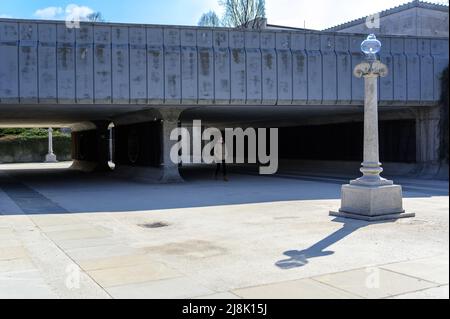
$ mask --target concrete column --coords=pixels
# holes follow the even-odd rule
[[[416,111],[416,159],[418,164],[431,166],[439,164],[439,150],[440,144],[439,133],[439,126],[440,116],[438,108],[427,109],[423,108]]]
[[[362,63],[356,67],[354,72],[356,77],[363,77],[365,85],[364,110],[364,147],[362,168],[360,170],[364,175],[360,178],[351,182],[351,184],[372,185],[392,185],[394,182],[381,178],[380,174],[383,172],[379,159],[378,108],[378,93],[377,80],[379,76],[385,76],[387,73],[387,67],[378,61]]]
[[[171,160],[170,155],[171,148],[178,142],[170,140],[170,135],[173,130],[178,128],[179,117],[182,111],[183,110],[177,109],[171,109],[160,109],[159,111],[161,115],[162,121],[162,164],[161,162],[162,175],[159,182],[166,183],[171,183],[182,182],[183,180],[179,173],[178,163],[175,163]]]
[[[109,130],[109,126],[110,122],[106,121],[104,122],[95,122],[97,129],[96,139],[97,147],[97,166],[96,171],[110,171],[111,169],[109,165],[110,155],[110,146],[109,137],[110,133]]]
[[[48,153],[46,156],[45,162],[48,163],[56,163],[57,161],[56,155],[54,154],[53,147],[53,130],[52,128],[48,128]]]
[[[361,171],[365,176],[371,176],[373,175],[378,177],[383,170],[379,159],[379,138],[378,129],[377,88],[377,80],[378,76],[373,74],[364,75],[365,89],[364,120],[364,150],[363,161]]]

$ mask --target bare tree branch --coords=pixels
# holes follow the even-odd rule
[[[87,20],[91,22],[103,22],[105,21],[102,16],[102,13],[100,12],[93,12],[87,16]]]
[[[219,3],[224,9],[223,25],[231,27],[242,28],[260,28],[262,24],[262,21],[265,17],[265,0],[220,0]]]
[[[214,11],[210,11],[204,14],[203,14],[198,23],[199,26],[210,27],[220,27],[221,25],[220,19]]]

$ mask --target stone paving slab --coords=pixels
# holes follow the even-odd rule
[[[436,287],[423,290],[415,292],[399,295],[391,298],[392,299],[449,299],[449,285],[443,285],[445,286]]]
[[[88,271],[88,274],[100,285],[105,288],[111,287],[145,282],[166,279],[180,276],[179,273],[160,263],[153,262],[137,265],[125,266]]]
[[[12,229],[8,228],[0,228],[0,239],[3,239],[7,237],[14,236],[14,231]]]
[[[25,248],[21,246],[13,246],[9,247],[0,247],[0,260],[8,260],[22,258],[26,258],[27,256],[27,252]]]
[[[79,239],[83,239],[102,238],[107,237],[111,234],[103,228],[96,228],[92,227],[90,228],[84,229],[66,230],[46,232],[46,235],[53,240],[66,240]]]
[[[25,258],[20,258],[9,260],[0,260],[0,274],[6,272],[18,271],[33,270],[35,269],[35,267],[31,260],[27,257]]]
[[[7,238],[0,238],[0,249],[3,247],[7,248],[8,247],[17,247],[21,245],[21,242],[18,240],[14,238],[9,237]]]
[[[116,244],[112,243],[108,245],[96,246],[91,247],[70,249],[66,250],[66,253],[73,259],[77,262],[80,262],[84,260],[89,260],[99,258],[105,258],[109,257],[129,255],[138,254],[141,250],[131,247],[124,243]]]
[[[18,271],[0,274],[0,299],[20,299],[24,298],[29,299],[52,299],[58,297],[45,281],[37,270],[33,270],[31,271]]]
[[[385,269],[399,273],[423,279],[432,282],[444,285],[449,283],[449,257],[450,256],[446,255],[441,256],[410,261],[380,266]]]
[[[359,297],[350,293],[341,290],[316,281],[311,279],[303,279],[301,280],[278,283],[267,285],[234,290],[233,293],[240,297],[247,299],[354,299]]]
[[[218,293],[210,295],[197,297],[193,299],[204,299],[209,300],[222,299],[243,299],[238,296],[237,295],[230,292],[225,292],[221,293]]]
[[[131,255],[115,256],[103,258],[97,258],[93,259],[83,260],[78,263],[80,267],[87,271],[98,270],[113,268],[118,268],[122,267],[138,265],[143,264],[151,264],[155,262],[150,256],[143,254],[137,254],[135,255]]]
[[[42,231],[46,233],[61,232],[74,231],[95,229],[96,227],[91,224],[83,222],[79,221],[81,222],[65,224],[48,225],[40,226],[39,227]]]
[[[54,226],[67,225],[71,225],[80,223],[80,219],[67,214],[46,214],[44,215],[30,215],[30,219],[39,227],[47,227]]]
[[[84,238],[80,239],[58,240],[58,246],[65,250],[70,250],[83,249],[101,247],[109,246],[114,245],[120,245],[124,242],[108,237],[102,237],[100,238],[90,238],[86,239]]]
[[[197,297],[214,294],[215,292],[187,278],[174,278],[165,280],[146,282],[147,283],[119,286],[106,289],[114,298],[123,299],[184,299]]]
[[[331,286],[336,287],[358,296],[365,298],[373,299],[384,298],[433,287],[437,284],[389,271],[375,267],[369,267],[371,268],[353,270],[315,277],[314,280]]]

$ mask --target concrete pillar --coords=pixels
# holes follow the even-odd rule
[[[52,128],[48,128],[48,153],[46,156],[45,162],[48,163],[56,163],[57,161],[56,155],[54,154],[53,147],[53,130]]]
[[[179,124],[179,118],[182,111],[181,109],[160,109],[159,111],[161,115],[162,123],[162,164],[161,162],[162,175],[159,182],[166,183],[170,183],[181,182],[184,180],[180,177],[178,163],[175,163],[171,160],[170,155],[171,148],[178,142],[170,140],[170,135],[173,130],[178,128]]]
[[[72,155],[73,161],[72,168],[84,171],[110,171],[109,162],[109,133],[108,129],[109,121],[98,121],[80,124],[72,126]]]
[[[435,107],[431,108],[426,108],[424,107],[416,111],[416,159],[418,166],[418,174],[423,175],[428,175],[432,176],[438,173],[439,169],[440,127],[439,123],[440,117],[439,108]]]
[[[183,110],[181,107],[177,108],[172,108],[167,106],[131,113],[114,119],[115,129],[115,163],[114,174],[119,177],[149,183],[169,183],[182,182],[183,180],[179,173],[179,164],[171,160],[170,155],[171,149],[178,142],[170,140],[170,136],[173,130],[178,128],[180,115]],[[133,160],[130,159],[130,154],[133,154]],[[189,160],[189,154],[185,154],[187,158]]]
[[[364,131],[363,160],[362,167],[360,170],[364,175],[360,178],[350,183],[371,186],[386,185],[391,185],[394,183],[385,179],[380,176],[383,170],[379,159],[378,108],[378,90],[377,83],[379,76],[385,76],[387,73],[387,67],[378,61],[367,62],[357,65],[354,72],[356,77],[364,77]]]
[[[377,180],[381,179],[380,175],[383,170],[379,158],[379,153],[378,112],[378,108],[377,103],[378,99],[377,94],[377,82],[378,74],[371,73],[364,77],[365,87],[364,121],[364,144],[363,161],[361,171],[364,174],[363,178],[373,178]]]

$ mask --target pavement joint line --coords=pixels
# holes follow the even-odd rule
[[[58,248],[63,251],[63,253],[67,256],[85,273],[113,299],[115,298],[107,292],[107,288],[113,288],[131,285],[129,284],[124,284],[116,285],[108,287],[104,287],[93,278],[89,273],[90,272],[82,267],[73,259],[56,243],[50,239]],[[134,284],[141,284],[153,282],[162,281],[174,278],[186,278],[190,276],[188,274],[178,269],[168,265],[166,262],[160,261],[152,258],[152,260],[160,263],[172,270],[181,274],[173,277],[155,280],[151,280],[137,283]],[[99,269],[97,270],[113,269],[122,268],[125,266],[116,266],[114,267],[108,267]],[[121,225],[121,221],[114,217],[112,218]],[[136,235],[141,236],[138,231],[132,231]],[[140,263],[131,265],[132,266],[141,265],[146,263]],[[207,287],[205,287],[217,293],[220,293],[216,291]],[[131,238],[128,234],[126,238]],[[39,226],[37,227],[43,232]],[[96,271],[95,269],[91,271]],[[47,234],[44,235],[47,237]]]
[[[428,280],[418,277],[406,274],[396,271],[395,271],[388,269],[384,268],[381,266],[377,267],[380,268],[386,271],[390,271],[389,272],[401,275],[415,279],[426,282],[431,284],[440,285],[439,283],[432,281]]]
[[[380,266],[375,266],[375,267],[383,269],[385,271],[387,271],[400,275],[427,282],[428,283],[436,285],[434,286],[410,291],[384,297],[380,298],[381,299],[386,299],[392,297],[413,293],[439,287],[442,286],[449,285],[447,284],[442,284],[436,283],[431,281],[416,277],[393,271],[383,268]],[[315,276],[308,278],[315,281],[329,286],[351,294],[360,297],[364,299],[369,299],[367,298],[359,295],[353,292],[347,290],[338,286],[335,286],[329,283],[323,282],[316,279],[318,277],[326,275],[330,275],[348,272],[358,270],[365,269],[363,268],[356,268],[358,269],[347,270],[339,272],[331,273]]]
[[[105,289],[117,288],[125,286],[136,285],[143,285],[145,284],[158,282],[165,281],[173,279],[185,278],[188,277],[183,274],[179,274],[181,275],[177,275],[177,276],[160,279],[154,280],[147,280],[139,282],[133,282],[129,283],[117,284],[106,287],[101,286]],[[96,271],[98,270],[93,270]]]
[[[294,279],[279,281],[274,281],[269,283],[259,284],[248,286],[235,288],[232,290],[238,290],[256,288],[265,287],[274,285],[278,284],[291,283],[291,282],[305,280],[310,279],[322,284],[325,284],[334,288],[337,288],[333,286],[325,283],[323,283],[315,279],[315,277],[323,276],[325,275],[336,274],[344,272],[356,270],[361,269],[365,269],[363,268],[358,268],[356,269],[348,270],[332,273],[327,273],[316,275],[317,276],[306,277]],[[347,292],[349,292],[341,288],[339,288],[339,290]],[[356,296],[361,297],[353,293],[349,293]]]
[[[441,254],[437,254],[439,255],[433,255],[425,257],[422,257],[410,259],[406,259],[404,260],[391,262],[377,265],[374,266],[376,267],[381,267],[395,264],[409,262],[419,261],[425,259],[430,259],[440,257],[443,255]]]
[[[365,297],[356,293],[349,291],[341,287],[335,286],[329,283],[323,282],[316,279],[317,276],[313,276],[315,277],[309,277],[308,279],[312,280],[317,283],[322,284],[326,286],[331,287],[354,296],[357,297],[364,299],[369,299]],[[329,274],[325,274],[323,275],[327,275]],[[346,272],[345,270],[344,272]],[[320,274],[319,276],[321,276]]]
[[[87,276],[97,285],[112,299],[114,299],[110,293],[106,291],[106,289],[102,286],[83,269],[73,258],[69,256],[63,248],[54,241],[41,229],[39,225],[35,223],[35,221],[31,218],[29,214],[23,213],[27,215],[26,216],[35,226],[48,241],[54,244],[57,248],[59,250],[72,262],[80,269],[84,272],[86,276]]]
[[[214,296],[212,295],[227,293],[232,295],[240,299],[244,299],[244,298],[232,292],[234,291],[231,290],[228,290],[224,291],[215,291],[215,293],[206,295],[202,295],[194,298],[205,299],[209,297],[210,296]],[[242,288],[237,288],[240,289]]]
[[[380,298],[381,299],[386,299],[394,297],[396,297],[413,293],[415,293],[429,290],[430,289],[440,288],[441,287],[448,286],[448,284],[439,284],[441,285],[425,288],[423,288],[418,290],[406,292],[398,294],[396,294]]]
[[[430,257],[423,257],[415,259],[408,259],[403,261],[399,261],[386,264],[378,265],[370,265],[365,267],[361,267],[334,272],[315,275],[314,276],[301,278],[275,282],[258,285],[249,286],[237,288],[234,290],[246,289],[251,288],[255,288],[277,284],[285,283],[307,279],[310,279],[323,284],[327,285],[331,287],[336,288],[356,296],[367,299],[365,297],[358,295],[353,292],[348,291],[339,287],[334,286],[330,284],[322,282],[316,279],[318,277],[328,275],[333,275],[353,271],[366,269],[368,267],[372,267],[381,268],[386,271],[387,271],[415,279],[427,282],[431,284],[437,285],[441,285],[443,286],[448,284],[441,284],[420,278],[389,270],[381,267],[383,266],[400,263],[417,260],[433,258],[441,255],[437,255]],[[438,287],[439,286],[432,286],[434,287],[424,288],[426,289]]]
[[[135,285],[142,285],[151,283],[155,283],[167,281],[175,279],[185,278],[193,281],[204,288],[206,288],[214,292],[213,294],[219,293],[221,292],[214,289],[209,288],[203,284],[198,282],[198,281],[191,279],[189,275],[183,274],[181,274],[176,276],[168,278],[159,279],[155,280],[148,280],[140,282],[134,283],[119,284],[117,285],[109,286],[105,288],[102,286],[100,286],[104,289],[118,288],[126,286]]]
[[[350,292],[342,288],[334,286],[330,284],[319,281],[314,278],[316,277],[326,275],[328,275],[328,273],[311,277],[307,277],[282,281],[276,281],[274,282],[257,285],[242,287],[233,289],[233,291],[247,289],[255,288],[268,287],[273,285],[290,283],[293,282],[297,281],[306,280],[308,279],[320,284],[325,285],[344,292],[354,296],[357,297],[361,298],[366,299],[365,297],[358,295],[353,292]],[[238,297],[242,298],[242,297],[238,295]],[[339,273],[341,272],[336,272]]]

